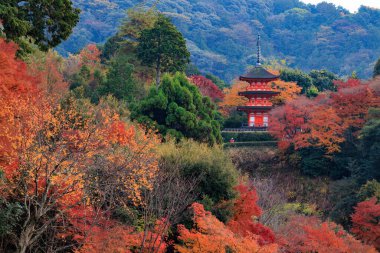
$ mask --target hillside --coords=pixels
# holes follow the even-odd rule
[[[307,70],[325,68],[341,75],[348,75],[355,71],[363,78],[370,78],[375,60],[380,56],[380,10],[363,7],[355,14],[351,14],[346,10],[331,4],[307,5],[297,0],[197,0],[193,1],[185,0],[178,1],[170,0],[162,0],[158,5],[158,9],[172,17],[174,22],[187,39],[193,62],[202,70],[211,72],[229,81],[244,71],[246,67],[254,62],[255,52],[255,36],[260,30],[263,38],[263,53],[267,61],[272,59],[285,60],[289,66]],[[115,0],[77,0],[75,4],[82,10],[81,19],[72,36],[57,49],[60,53],[76,52],[90,42],[102,43],[110,36],[116,33],[118,25],[125,15],[124,11],[140,1],[132,0],[125,1]]]

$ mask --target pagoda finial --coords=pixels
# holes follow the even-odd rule
[[[256,67],[261,66],[260,55],[261,57],[260,52],[261,54],[261,50],[260,46],[261,48],[260,41],[260,34],[258,34],[257,43],[257,61],[256,66],[258,66]]]

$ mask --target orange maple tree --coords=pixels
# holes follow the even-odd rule
[[[279,139],[279,147],[285,149],[294,144],[295,149],[312,146],[325,147],[328,153],[333,153],[340,150],[339,144],[345,140],[343,136],[345,129],[344,122],[335,112],[334,107],[328,106],[322,98],[322,96],[319,99],[311,100],[305,97],[301,97],[271,111],[271,124],[269,128],[270,132]]]
[[[188,253],[192,252],[197,253],[210,252],[214,253],[225,252],[239,252],[243,253],[258,252],[270,253],[277,252],[277,244],[269,244],[261,246],[258,241],[257,236],[252,235],[244,237],[231,231],[226,225],[221,222],[209,212],[204,210],[204,206],[198,203],[194,203],[191,208],[194,214],[193,216],[194,228],[189,230],[183,225],[178,225],[178,230],[179,234],[178,238],[180,243],[175,245],[175,249],[179,252],[184,253]]]
[[[380,249],[380,205],[377,201],[376,196],[370,199],[359,203],[355,208],[355,213],[351,216],[353,225],[351,231],[353,233],[357,236],[357,238],[365,242],[374,246],[378,249]]]
[[[284,252],[294,253],[299,252],[309,252],[328,253],[332,252],[343,253],[355,253],[359,252],[374,253],[378,252],[374,247],[363,244],[345,231],[344,231],[342,227],[332,222],[321,222],[318,218],[314,217],[295,216],[291,218],[281,232],[281,246]]]
[[[99,67],[100,63],[100,58],[101,52],[95,44],[90,44],[83,48],[79,54],[80,61],[79,66],[85,65],[89,67],[91,69],[95,69],[93,68]]]
[[[54,101],[57,97],[49,96],[51,87],[37,73],[29,74],[25,63],[15,58],[17,46],[0,39],[0,64],[0,105],[2,109],[0,113],[0,168],[4,175],[4,179],[0,181],[1,197],[10,201],[22,203],[21,207],[26,216],[14,245],[22,253],[28,251],[44,236],[54,239],[74,238],[70,231],[77,231],[71,227],[79,223],[75,221],[75,217],[80,217],[90,223],[97,221],[93,213],[103,207],[107,196],[119,203],[138,203],[141,198],[141,188],[150,188],[150,181],[158,167],[157,157],[152,150],[159,140],[153,134],[122,121],[118,114],[101,102],[99,106],[94,106],[86,101],[79,101],[69,98],[61,103]],[[100,177],[101,172],[106,172],[114,177]],[[52,83],[64,83],[61,79]],[[86,234],[87,230],[80,233]],[[54,75],[59,79],[59,75]]]
[[[280,92],[280,94],[272,98],[272,103],[275,105],[281,105],[294,99],[298,97],[302,90],[302,87],[298,86],[297,83],[293,82],[287,82],[280,80],[278,80],[274,82],[273,81],[272,86],[273,90]]]
[[[229,88],[225,88],[223,92],[225,94],[224,98],[219,105],[220,111],[225,115],[230,114],[234,109],[235,111],[237,106],[243,105],[248,101],[245,97],[241,96],[238,95],[238,92],[243,91],[247,87],[248,83],[241,81],[237,81]]]

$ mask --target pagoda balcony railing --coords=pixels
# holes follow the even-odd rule
[[[239,128],[227,128],[223,129],[223,132],[264,132],[268,131],[268,127],[264,126],[247,126],[249,125],[245,123],[241,125],[243,126]]]

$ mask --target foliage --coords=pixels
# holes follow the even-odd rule
[[[183,74],[177,73],[173,76],[165,75],[158,89],[152,87],[147,97],[137,103],[131,108],[132,112],[131,117],[144,125],[155,128],[164,136],[169,135],[179,139],[183,137],[192,138],[195,140],[211,144],[220,143],[222,140],[220,133],[220,116],[215,107],[208,97],[203,97],[195,85],[192,85]]]
[[[102,102],[97,108],[85,101],[76,101],[72,97],[62,98],[67,91],[51,90],[49,76],[41,75],[48,80],[39,79],[38,73],[29,74],[25,63],[15,58],[17,47],[0,40],[2,50],[0,54],[1,70],[1,106],[6,109],[2,110],[0,116],[0,148],[1,154],[0,165],[3,177],[0,183],[1,198],[13,203],[19,203],[22,215],[21,224],[16,234],[12,234],[12,245],[20,252],[33,251],[37,247],[45,249],[59,247],[62,240],[81,242],[81,237],[76,234],[84,235],[88,233],[89,226],[104,212],[100,209],[106,206],[112,209],[114,201],[119,205],[130,203],[140,203],[142,189],[150,188],[150,182],[157,169],[157,161],[153,149],[157,142],[155,136],[121,120],[118,114]],[[54,78],[59,78],[58,83],[63,83],[61,72],[55,73]],[[47,58],[46,64],[54,64],[53,58]],[[45,70],[52,72],[51,65],[47,65]]]
[[[192,55],[192,62],[204,73],[211,73],[229,82],[241,74],[249,66],[255,63],[254,49],[250,45],[255,45],[255,39],[258,32],[262,35],[263,41],[262,49],[265,62],[269,62],[274,58],[286,61],[288,66],[307,72],[313,69],[327,69],[342,76],[349,76],[353,71],[357,71],[359,78],[367,78],[373,75],[373,65],[380,55],[379,49],[379,10],[364,6],[355,13],[350,13],[346,10],[330,3],[306,4],[301,1],[267,0],[257,0],[254,5],[250,0],[226,0],[206,2],[198,0],[194,1],[184,0],[180,2],[172,0],[164,0],[159,2],[149,1],[145,8],[149,9],[153,6],[166,15],[170,16],[175,24],[188,41],[189,50]],[[108,38],[116,34],[119,26],[124,18],[124,11],[142,2],[138,0],[122,1],[114,0],[90,2],[81,0],[76,2],[76,6],[83,11],[80,22],[73,35],[59,47],[59,52],[64,54],[78,52],[83,47],[91,42],[102,43]]]
[[[236,110],[236,107],[242,105],[248,101],[245,97],[241,96],[238,95],[239,92],[245,89],[248,85],[246,82],[238,81],[233,84],[230,88],[225,88],[224,90],[225,96],[223,100],[219,105],[220,109],[221,112],[225,115],[231,114],[232,112]]]
[[[231,220],[227,224],[231,231],[244,237],[255,235],[257,236],[258,243],[261,245],[271,244],[275,242],[275,236],[273,232],[267,227],[256,221],[261,216],[262,212],[260,208],[257,203],[258,197],[255,188],[250,188],[243,184],[239,184],[236,188],[239,193],[239,198],[235,201],[233,210],[234,214]]]
[[[370,199],[359,203],[355,208],[355,213],[351,216],[353,224],[351,231],[360,239],[365,242],[374,246],[378,249],[380,248],[380,240],[379,242],[380,232],[379,220],[380,214],[380,204],[376,202],[378,201],[377,196]]]
[[[170,21],[167,17],[160,15],[152,28],[143,30],[138,40],[137,53],[138,58],[140,59],[143,65],[155,67],[156,73],[156,85],[160,85],[160,80],[161,72],[169,72],[173,73],[177,71],[184,71],[186,66],[189,61],[190,54],[187,49],[185,40],[182,35]]]
[[[108,66],[108,72],[105,80],[98,88],[98,92],[100,96],[111,95],[120,100],[123,100],[127,102],[130,102],[136,99],[140,99],[144,93],[144,86],[137,81],[133,76],[133,65],[130,64],[127,57],[121,55],[113,58]]]
[[[334,81],[339,79],[338,78],[334,73],[326,70],[312,70],[309,74],[312,79],[313,83],[313,84],[318,90],[322,92],[328,90],[332,91],[336,90],[335,84]]]
[[[197,75],[197,76],[194,75],[189,78],[191,83],[195,84],[199,89],[203,96],[207,96],[211,98],[214,102],[221,101],[224,97],[224,95],[222,91],[209,79],[202,76]]]
[[[379,75],[380,75],[380,59],[378,60],[377,60],[376,64],[375,64],[373,72],[373,76],[374,78]]]
[[[343,133],[344,131],[342,119],[336,115],[333,107],[328,107],[324,105],[324,101],[318,100],[309,100],[303,97],[300,98],[275,109],[271,113],[272,121],[270,127],[270,131],[280,140],[279,144],[281,148],[288,148],[290,144],[294,144],[296,150],[300,148],[308,147],[312,146],[317,147],[322,147],[326,148],[327,153],[332,153],[340,150],[340,145],[344,140]]]
[[[304,93],[313,85],[313,81],[311,77],[307,74],[297,69],[284,69],[280,71],[280,79],[286,82],[296,82],[298,86],[302,87],[302,93]]]
[[[316,99],[312,100],[301,97],[282,106],[275,109],[271,112],[272,118],[272,122],[270,126],[270,130],[280,140],[280,147],[287,148],[293,143],[296,149],[313,146],[325,148],[327,153],[333,153],[341,150],[340,144],[345,141],[344,134],[347,130],[354,130],[363,126],[367,114],[370,107],[378,104],[378,97],[376,94],[376,89],[369,84],[364,84],[360,81],[355,79],[350,79],[346,82],[337,81],[338,91],[325,94],[320,94]]]
[[[272,103],[275,105],[281,105],[285,103],[286,102],[291,101],[297,97],[301,92],[302,88],[295,83],[293,82],[287,82],[280,80],[278,80],[272,83],[272,89],[281,93],[272,98]]]
[[[105,43],[102,48],[102,52],[101,57],[103,61],[105,60],[109,60],[118,53],[121,47],[121,43],[123,40],[123,38],[117,35],[113,35],[115,36],[110,37]]]
[[[219,146],[210,147],[204,144],[200,144],[193,141],[184,140],[178,144],[171,142],[163,144],[160,149],[161,161],[161,167],[165,170],[177,167],[181,175],[187,179],[196,178],[200,178],[195,191],[198,197],[197,201],[201,201],[205,198],[209,198],[211,203],[210,207],[214,212],[218,212],[217,205],[235,198],[236,194],[234,187],[237,183],[238,173],[230,159]],[[220,219],[226,220],[227,216],[221,217],[220,215]]]
[[[0,20],[2,20],[4,31],[8,39],[20,42],[22,37],[29,37],[33,39],[40,49],[45,50],[57,46],[62,41],[68,38],[76,24],[78,23],[80,10],[73,7],[71,0],[59,0],[47,1],[29,0],[19,3],[19,1],[9,0],[4,0],[0,5]]]
[[[372,181],[369,181],[361,187],[357,195],[358,195],[358,199],[361,201],[364,201],[369,199],[373,197],[375,197],[378,199],[380,199],[380,184],[379,182],[375,180],[370,180]]]
[[[210,73],[208,73],[204,76],[208,79],[209,79],[219,87],[219,89],[223,90],[223,89],[228,87],[229,85],[227,84],[222,80],[218,77]]]
[[[182,225],[178,226],[180,244],[175,245],[176,251],[184,253],[187,252],[245,252],[263,252],[267,253],[272,252],[277,252],[277,244],[272,244],[261,246],[259,244],[254,236],[249,236],[245,237],[235,234],[209,212],[205,211],[203,206],[198,203],[194,203],[191,207],[193,214],[194,227],[190,230]]]
[[[138,6],[134,7],[136,8],[131,8],[127,10],[127,16],[120,27],[119,30],[118,36],[122,37],[127,42],[123,42],[126,43],[137,44],[142,34],[142,31],[152,29],[155,25],[159,18],[159,13],[153,8],[146,10]]]
[[[299,216],[291,219],[282,232],[284,243],[283,247],[286,252],[341,252],[353,253],[360,252],[370,252],[374,253],[377,252],[375,248],[363,244],[344,231],[342,227],[332,222],[321,222],[317,217],[305,217]]]

